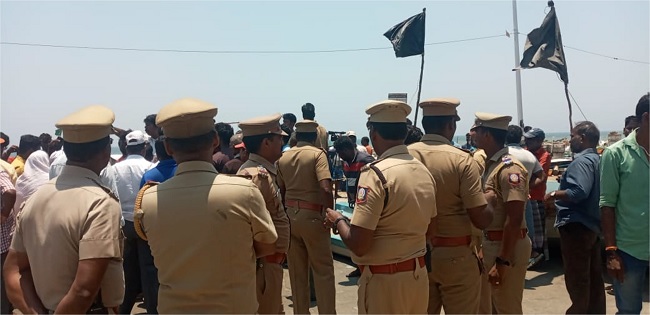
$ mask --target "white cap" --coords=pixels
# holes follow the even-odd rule
[[[143,132],[139,130],[135,130],[137,131],[133,131],[126,135],[126,138],[127,146],[130,146],[142,144],[148,141],[148,136]]]
[[[345,134],[345,136],[356,136],[356,133],[353,131],[347,131]]]

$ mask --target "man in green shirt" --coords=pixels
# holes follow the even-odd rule
[[[636,107],[636,116],[640,126],[625,138],[606,149],[601,158],[600,194],[601,220],[607,255],[607,270],[614,280],[614,290],[618,314],[640,314],[642,307],[645,274],[649,263],[650,250],[649,215],[650,210],[649,175],[650,170],[649,163],[649,101],[650,93],[641,97]]]

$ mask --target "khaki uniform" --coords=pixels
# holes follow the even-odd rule
[[[45,184],[29,198],[18,218],[11,249],[15,251],[27,254],[37,294],[47,309],[54,311],[70,289],[76,277],[79,260],[98,258],[111,258],[101,283],[100,292],[104,306],[112,308],[120,305],[124,296],[124,276],[122,266],[123,236],[120,225],[121,215],[121,208],[117,199],[108,188],[101,185],[99,176],[88,169],[66,165],[61,175]]]
[[[474,152],[473,152],[472,156],[477,163],[479,168],[480,173],[481,175],[483,174],[485,170],[485,166],[487,157],[484,150],[482,149],[478,149]]]
[[[506,220],[505,204],[510,201],[527,201],[529,187],[528,182],[528,175],[524,166],[508,155],[508,148],[503,148],[485,163],[487,168],[483,176],[484,188],[486,192],[492,190],[497,193],[497,201],[494,207],[494,217],[492,222],[486,229],[483,245],[484,264],[488,272],[493,266],[502,246],[501,241],[490,241],[487,236],[492,231],[502,231]],[[532,243],[525,232],[526,223],[523,219],[521,223],[522,237],[517,240],[512,257],[502,257],[511,262],[511,267],[506,267],[506,273],[503,277],[498,289],[494,289],[488,281],[487,272],[483,275],[481,302],[479,313],[488,314],[492,312],[492,306],[500,314],[522,314],[522,301],[526,271]]]
[[[276,242],[277,236],[260,190],[248,179],[218,174],[210,163],[201,161],[191,161],[179,164],[174,177],[145,191],[142,200],[142,223],[157,267],[160,285],[158,311],[162,313],[256,313],[258,306],[256,295],[256,260],[253,241],[269,244]]]
[[[481,279],[481,268],[475,252],[476,248],[470,241],[473,227],[466,209],[487,205],[481,186],[479,169],[469,153],[452,146],[449,140],[439,135],[427,134],[422,137],[421,142],[412,144],[408,147],[410,154],[424,164],[438,183],[436,193],[437,220],[436,239],[440,241],[440,246],[433,245],[431,255],[431,271],[429,275],[429,303],[428,314],[439,314],[442,306],[447,314],[478,314]],[[453,246],[452,240],[467,238],[467,244]]]
[[[424,256],[426,249],[426,233],[431,219],[436,216],[436,183],[424,165],[412,157],[404,144],[391,148],[382,154],[379,160],[370,164],[380,170],[387,182],[385,188],[378,174],[367,166],[363,168],[359,178],[357,198],[350,224],[374,231],[372,245],[368,252],[361,257],[352,254],[352,261],[364,269],[359,280],[358,301],[359,314],[408,313],[425,313],[427,309],[428,293],[428,280],[425,266],[416,261],[415,270],[385,274],[373,274],[372,270],[373,266],[393,264],[415,259]]]
[[[298,142],[297,146],[285,151],[278,162],[278,182],[280,186],[285,188],[285,202],[291,225],[291,243],[288,254],[289,271],[293,300],[294,314],[304,314],[309,313],[310,300],[309,291],[309,268],[313,271],[314,283],[319,314],[335,314],[335,294],[334,271],[329,231],[323,228],[324,213],[322,209],[317,210],[298,206],[289,206],[290,201],[300,201],[315,205],[322,205],[322,195],[319,181],[331,179],[326,152],[306,142]]]
[[[256,154],[250,154],[249,159],[243,164],[237,175],[243,175],[252,176],[252,182],[260,189],[273,222],[278,238],[276,242],[276,255],[272,255],[272,258],[285,257],[289,247],[290,229],[289,221],[283,206],[279,189],[276,182],[277,170],[275,166],[262,157]],[[257,278],[257,297],[259,305],[258,313],[263,314],[279,314],[283,313],[283,308],[281,296],[282,290],[283,271],[281,261],[279,260],[273,261],[263,258],[258,259]]]

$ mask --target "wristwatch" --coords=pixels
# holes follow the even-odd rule
[[[338,218],[333,222],[332,227],[333,232],[335,235],[339,234],[337,226],[340,221],[344,221],[347,223],[349,219],[347,217],[343,216]]]
[[[497,265],[511,266],[511,263],[509,261],[497,256],[495,261]]]

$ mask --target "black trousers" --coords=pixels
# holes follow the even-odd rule
[[[580,223],[570,223],[559,227],[561,248],[565,274],[565,282],[572,304],[566,311],[567,314],[605,314],[606,309],[604,283],[602,276],[602,267],[603,263],[601,255],[601,248],[599,239],[596,233]]]
[[[124,247],[124,260],[123,264],[125,280],[125,293],[123,302],[118,311],[122,314],[130,314],[133,307],[140,292],[144,293],[144,303],[148,314],[157,314],[158,289],[159,285],[157,274],[157,269],[154,264],[150,248],[147,242],[138,237],[135,231],[134,223],[130,221],[125,221],[124,232],[125,236]]]

